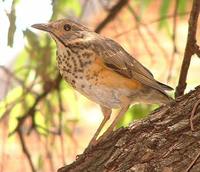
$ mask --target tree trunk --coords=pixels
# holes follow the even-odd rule
[[[59,169],[58,172],[106,172],[110,171],[117,172],[182,172],[200,172],[200,108],[198,108],[198,103],[200,103],[200,85],[195,90],[179,98],[175,101],[159,108],[150,114],[149,117],[143,120],[134,122],[127,128],[121,128],[115,131],[104,140],[101,140],[98,145],[89,150],[86,150],[83,154],[79,156],[75,162]],[[195,114],[193,121],[194,127],[194,131],[191,130],[190,121],[190,117],[193,110]],[[195,105],[197,108],[194,109]]]

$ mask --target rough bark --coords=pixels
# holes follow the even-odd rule
[[[121,128],[115,131],[104,140],[101,140],[98,145],[89,150],[86,150],[83,154],[78,156],[77,160],[71,164],[59,169],[58,172],[106,172],[110,171],[117,172],[182,172],[199,172],[200,170],[200,146],[200,105],[195,111],[195,116],[193,120],[194,127],[194,131],[191,130],[190,123],[190,118],[192,110],[194,110],[194,106],[200,102],[200,85],[195,90],[179,98],[175,101],[159,108],[150,114],[149,117],[143,120],[134,122],[127,128]]]

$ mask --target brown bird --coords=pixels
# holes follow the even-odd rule
[[[57,45],[57,62],[59,71],[63,77],[71,86],[89,99],[99,104],[102,110],[104,117],[99,127],[90,142],[90,145],[97,143],[97,138],[101,130],[110,117],[113,108],[120,108],[120,111],[112,123],[103,135],[105,137],[112,132],[118,121],[126,112],[131,104],[136,103],[150,103],[165,104],[172,100],[166,93],[165,90],[172,90],[172,88],[155,80],[151,72],[128,53],[116,42],[110,39],[96,33],[90,30],[86,27],[78,23],[68,19],[63,19],[61,20],[53,21],[47,24],[34,24],[32,27],[48,32],[55,41]]]

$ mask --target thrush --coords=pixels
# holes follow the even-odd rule
[[[166,104],[172,100],[165,91],[168,90],[172,90],[172,88],[155,80],[151,72],[138,61],[122,48],[123,47],[113,40],[96,33],[83,25],[68,19],[60,19],[62,20],[53,21],[46,24],[35,24],[31,27],[48,32],[55,41],[57,46],[57,65],[60,73],[67,82],[75,89],[89,99],[99,104],[103,113],[104,117],[100,125],[91,140],[89,145],[93,145],[98,142],[97,138],[105,124],[109,119],[113,109],[120,108],[119,112],[114,120],[108,128],[103,134],[101,138],[109,135],[113,130],[117,123],[127,110],[131,104],[138,103],[146,103],[150,104],[154,103],[159,104]]]

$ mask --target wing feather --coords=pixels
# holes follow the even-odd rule
[[[166,94],[163,88],[154,78],[151,72],[138,61],[134,58],[128,53],[116,42],[110,39],[102,37],[98,37],[100,38],[93,40],[93,45],[97,45],[95,47],[96,51],[100,54],[99,56],[108,68],[110,68],[120,74],[127,77],[127,78],[134,79],[144,84],[160,91],[166,95]]]

